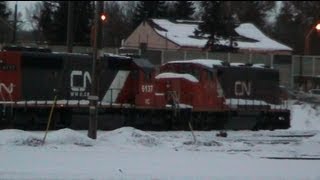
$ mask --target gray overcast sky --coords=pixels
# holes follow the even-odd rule
[[[22,15],[22,20],[25,21],[26,21],[26,14],[25,9],[31,7],[29,6],[33,6],[36,2],[41,2],[41,1],[7,1],[8,3],[9,9],[10,7],[13,13],[14,11],[14,7],[16,3],[17,2],[18,6],[18,13],[19,11]],[[272,22],[275,20],[275,15],[279,13],[279,9],[283,6],[282,5],[281,1],[277,1],[277,4],[275,12],[271,12],[271,14],[269,16],[269,21]],[[31,29],[30,23],[26,22],[23,28],[26,29]]]

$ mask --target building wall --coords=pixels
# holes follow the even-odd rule
[[[155,30],[148,22],[145,22],[140,24],[124,42],[121,46],[125,48],[130,48],[137,49],[141,48],[140,43],[146,43],[147,45],[147,49],[158,50],[170,50],[191,51],[207,51],[204,49],[196,47],[192,47],[180,46],[176,44],[164,37],[158,34]],[[267,49],[263,50],[259,49],[239,49],[239,53],[248,53],[246,54],[255,53],[275,54],[284,55],[291,55],[292,51],[269,50]]]
[[[177,45],[156,33],[154,29],[146,22],[145,23],[141,23],[134,31],[124,42],[123,47],[132,48],[138,48],[140,47],[140,43],[146,43],[148,49],[160,49],[179,50],[180,48],[181,47]]]

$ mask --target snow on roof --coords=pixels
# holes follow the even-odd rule
[[[243,63],[230,63],[231,66],[245,66],[247,64]]]
[[[209,68],[211,68],[215,65],[223,65],[223,62],[225,61],[213,59],[194,59],[192,60],[180,60],[167,62],[167,64],[174,63],[190,63],[199,64],[203,66],[205,66]]]
[[[247,65],[246,63],[242,63],[234,62],[235,63],[230,63],[230,66],[245,66],[257,68],[268,68],[268,66],[264,64],[261,63],[257,64]]]
[[[193,47],[202,48],[206,45],[208,39],[204,38],[195,38],[194,32],[197,28],[199,22],[194,22],[182,23],[181,19],[177,24],[166,19],[152,19],[153,22],[163,29],[159,29],[155,28],[155,31],[162,36],[177,44],[181,46]],[[284,45],[271,39],[262,33],[257,27],[250,23],[244,23],[239,25],[235,30],[239,35],[244,37],[256,40],[257,42],[236,41],[237,47],[241,49],[262,50],[264,51],[269,50],[275,50],[292,51],[292,48]],[[220,40],[220,44],[225,44],[229,43],[228,40]]]
[[[187,80],[193,82],[197,82],[195,83],[199,82],[199,80],[193,76],[189,74],[185,74],[173,73],[162,73],[158,74],[155,78],[157,79],[168,78],[183,78]]]
[[[121,55],[110,53],[103,53],[104,56],[106,56],[118,58],[127,59],[131,59],[131,57],[123,55]]]
[[[174,23],[169,21],[165,19],[152,19],[152,21],[164,29],[168,30],[166,31],[168,32],[157,29],[155,29],[156,32],[162,36],[167,38],[168,39],[181,46],[188,46],[202,48],[206,45],[207,41],[207,39],[199,39],[188,37],[190,36],[194,36],[194,33],[193,33],[198,26],[198,24],[192,24]]]
[[[257,40],[259,42],[245,42],[237,41],[238,45],[239,48],[254,49],[258,49],[277,50],[281,50],[292,51],[292,48],[291,48],[273,40],[268,37],[260,31],[257,27],[250,23],[244,23],[239,26],[240,27],[235,28],[235,31],[240,35],[249,38]]]
[[[253,64],[252,67],[260,68],[264,68],[269,67],[267,65],[263,64]],[[271,66],[270,68],[272,68]]]

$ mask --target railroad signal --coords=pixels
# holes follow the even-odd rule
[[[108,21],[109,17],[107,13],[103,12],[102,14],[101,12],[100,19],[102,23],[106,23]]]

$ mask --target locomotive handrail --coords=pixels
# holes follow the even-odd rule
[[[236,109],[255,110],[283,110],[288,109],[288,102],[284,100],[280,100],[282,101],[278,104],[272,104],[268,103],[258,100],[254,99],[252,100],[248,99],[236,98],[231,98],[225,101],[227,102],[226,104],[232,109]]]

